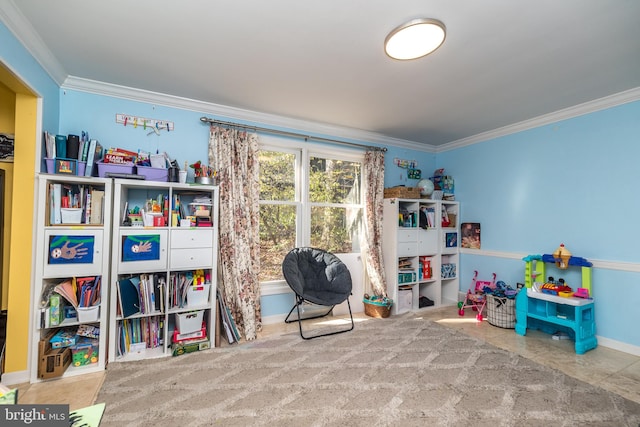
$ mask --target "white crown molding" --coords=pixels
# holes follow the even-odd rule
[[[634,272],[640,273],[640,263],[635,263],[616,261],[588,259],[593,264],[593,268],[621,271]],[[461,248],[459,253],[480,256],[484,256],[517,260],[521,260],[530,254],[484,250]]]
[[[640,87],[638,87],[598,99],[580,104],[520,122],[458,140],[436,147],[436,152],[438,153],[464,147],[470,145],[527,130],[569,119],[620,105],[640,100]]]
[[[223,120],[237,121],[243,124],[257,124],[286,129],[303,133],[314,133],[318,136],[328,135],[359,143],[365,142],[383,146],[391,146],[431,153],[439,153],[463,147],[553,123],[624,104],[640,100],[640,88],[636,88],[541,116],[438,146],[436,146],[388,137],[378,133],[351,128],[290,118],[170,95],[86,79],[69,75],[62,85],[62,89],[70,89],[178,108],[214,115]]]
[[[396,147],[406,148],[418,151],[435,152],[435,148],[414,142],[389,137],[373,132],[321,123],[301,120],[227,106],[140,89],[123,86],[68,75],[61,87],[63,89],[75,90],[108,96],[199,112],[212,115],[219,119],[239,122],[243,124],[257,124],[270,126],[276,128],[284,128],[306,134],[314,133],[318,136],[327,135],[344,139],[349,142],[368,143],[384,146],[390,145]]]
[[[51,52],[31,24],[17,8],[12,0],[0,0],[0,19],[4,24],[14,35],[22,45],[41,66],[44,70],[58,85],[62,84],[67,76],[67,73],[64,68]]]

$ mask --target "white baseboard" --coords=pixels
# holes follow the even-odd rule
[[[598,341],[598,345],[626,353],[636,356],[640,356],[640,346],[637,346],[622,342],[603,337],[598,336],[596,335]]]
[[[277,315],[267,316],[262,318],[262,324],[264,325],[268,325],[280,323],[284,323],[285,317],[286,319],[286,314],[279,314]]]
[[[20,371],[8,373],[2,373],[2,384],[7,385],[12,385],[26,383],[30,382],[30,374],[28,370]]]

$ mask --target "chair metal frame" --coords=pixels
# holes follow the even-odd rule
[[[324,317],[330,314],[336,305],[326,306],[329,307],[327,313],[316,315],[309,317],[302,318],[300,310],[300,306],[306,301],[302,296],[296,294],[296,301],[285,319],[286,324],[292,323],[298,321],[300,335],[303,339],[308,340],[324,336],[328,336],[348,332],[354,329],[354,322],[349,300],[348,296],[346,300],[348,307],[351,325],[348,329],[339,330],[310,336],[304,336],[302,325],[302,320],[310,320]],[[295,309],[297,312],[297,319],[289,319]],[[320,304],[312,303],[316,305],[323,306]]]

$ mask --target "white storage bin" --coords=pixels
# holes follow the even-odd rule
[[[412,310],[413,293],[412,289],[398,289],[398,299],[397,303],[398,305],[397,310],[398,314],[406,312]]]
[[[99,315],[100,305],[96,305],[89,307],[77,307],[76,310],[77,314],[77,318],[79,322],[91,322],[99,320]]]
[[[201,330],[204,310],[199,310],[195,311],[181,313],[176,313],[176,327],[181,334],[186,334],[194,332]]]
[[[195,307],[207,304],[211,285],[209,284],[204,284],[202,289],[193,286],[189,286],[187,290],[187,303],[189,307]]]
[[[82,219],[82,208],[61,208],[61,220],[62,224],[80,224]]]

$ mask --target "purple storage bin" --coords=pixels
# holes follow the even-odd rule
[[[130,164],[102,163],[104,162],[100,161],[97,163],[98,169],[98,177],[105,177],[106,173],[117,173],[134,174],[134,165]]]
[[[45,158],[46,168],[47,173],[51,174],[55,173],[54,167],[55,159],[56,158]]]
[[[146,180],[163,182],[168,182],[168,168],[156,168],[144,166],[136,166],[137,174],[138,175],[146,176],[145,177]]]
[[[85,176],[85,174],[86,162],[80,161],[78,161],[77,164],[77,176]]]

